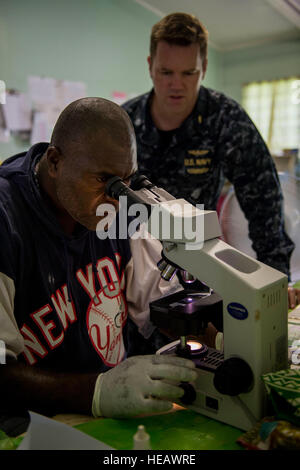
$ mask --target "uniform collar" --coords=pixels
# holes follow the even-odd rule
[[[201,86],[196,104],[193,111],[177,130],[175,132],[175,138],[172,143],[177,144],[192,137],[199,132],[199,127],[202,126],[206,113],[207,108],[206,89],[202,86]],[[150,105],[154,90],[152,89],[149,93],[145,94],[142,99],[139,113],[135,118],[135,124],[137,128],[137,133],[144,144],[149,145],[159,144],[159,133],[153,122],[150,111]]]

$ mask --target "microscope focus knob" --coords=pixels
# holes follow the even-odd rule
[[[189,405],[193,403],[195,401],[197,394],[196,396],[196,392],[193,386],[190,384],[186,382],[181,382],[181,384],[179,385],[184,391],[184,395],[180,398],[180,402],[185,405]]]
[[[218,392],[225,395],[235,396],[241,393],[246,393],[250,391],[253,385],[254,381],[254,377],[251,369],[247,362],[240,358],[236,357],[231,357],[233,358],[226,359],[217,369],[215,373],[214,380],[214,385]]]

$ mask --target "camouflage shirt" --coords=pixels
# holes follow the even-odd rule
[[[175,197],[185,199],[193,204],[204,204],[205,210],[215,210],[226,178],[233,184],[238,201],[249,223],[249,237],[259,260],[289,275],[289,261],[294,245],[284,230],[283,205],[283,198],[279,180],[272,158],[261,136],[248,116],[239,104],[219,92],[201,86],[198,99],[193,111],[178,129],[168,132],[159,131],[155,126],[150,115],[150,101],[153,91],[132,99],[123,105],[130,117],[135,129],[137,144],[139,172],[146,175],[153,183],[165,189]]]

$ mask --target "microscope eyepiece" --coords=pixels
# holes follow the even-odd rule
[[[128,194],[143,188],[149,189],[155,186],[148,180],[146,176],[142,175],[137,175],[132,181],[130,188],[124,183],[120,177],[116,176],[109,179],[106,185],[106,193],[115,199],[117,199],[121,196],[128,195]]]
[[[133,178],[131,185],[131,188],[134,190],[138,190],[144,188],[149,189],[154,187],[155,185],[149,181],[145,175],[138,175],[134,177]]]
[[[117,176],[114,176],[108,180],[105,190],[107,194],[117,200],[118,200],[121,195],[126,195],[125,192],[129,189],[127,185],[123,182],[121,178]]]
[[[128,207],[134,204],[144,204],[145,206],[145,201],[133,190],[129,186],[124,183],[120,177],[114,176],[108,180],[105,190],[108,195],[113,198],[117,200],[122,196],[127,198],[127,203]]]

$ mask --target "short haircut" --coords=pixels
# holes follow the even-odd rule
[[[170,44],[185,46],[192,44],[199,44],[201,57],[203,62],[207,57],[207,52],[208,32],[204,25],[193,15],[185,13],[173,13],[166,16],[153,26],[152,28],[150,44],[150,54],[151,58],[154,58],[156,52],[158,41],[165,41]]]
[[[86,141],[93,138],[97,133],[101,133],[123,146],[130,145],[130,141],[134,132],[131,121],[126,111],[116,104],[103,98],[97,97],[86,97],[73,102],[66,107],[60,115],[54,127],[51,139],[51,144],[59,148],[62,152],[66,149],[73,145],[84,145]]]

